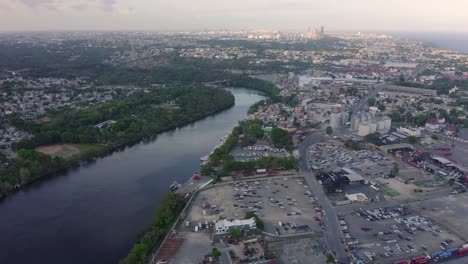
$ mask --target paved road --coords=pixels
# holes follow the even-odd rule
[[[367,107],[367,100],[370,98],[375,98],[378,92],[383,88],[385,84],[383,83],[374,86],[374,90],[373,90],[370,92],[356,104],[354,104],[351,108],[352,115],[353,115],[361,111],[366,105]]]
[[[313,133],[305,138],[299,147],[300,163],[301,171],[308,185],[317,199],[318,205],[323,209],[324,215],[324,221],[326,225],[325,234],[328,247],[335,255],[337,260],[341,260],[348,264],[348,256],[345,250],[344,243],[343,245],[338,221],[334,207],[331,204],[323,190],[322,186],[318,182],[309,170],[307,162],[307,148],[311,145],[323,141],[324,137],[317,133]]]

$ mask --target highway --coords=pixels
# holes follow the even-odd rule
[[[344,263],[348,263],[349,259],[342,241],[338,220],[335,209],[331,204],[322,187],[310,171],[307,162],[307,150],[309,146],[322,141],[324,137],[317,133],[313,133],[305,138],[301,143],[299,147],[300,165],[301,172],[305,180],[313,193],[317,198],[317,203],[322,209],[324,214],[323,219],[326,226],[325,233],[328,247],[334,254],[336,259],[341,261]]]

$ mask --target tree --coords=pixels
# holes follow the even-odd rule
[[[242,235],[242,231],[240,229],[236,228],[232,228],[231,230],[230,228],[229,234],[231,237],[236,238],[241,237]]]
[[[430,137],[434,140],[439,140],[439,137],[436,135],[434,134]]]
[[[376,103],[376,99],[374,98],[369,98],[368,97],[367,102],[369,106],[374,106]]]
[[[221,257],[221,252],[215,247],[213,247],[212,250],[212,254],[215,259],[219,259],[220,255]]]
[[[327,126],[326,129],[326,133],[327,135],[331,135],[333,132],[333,130],[331,126]]]
[[[407,140],[407,142],[411,144],[415,144],[419,142],[419,138],[415,136],[408,136],[406,140]]]
[[[367,135],[364,137],[364,141],[377,145],[380,144],[380,135],[377,131],[376,133],[374,133]]]
[[[24,183],[28,182],[29,178],[30,178],[31,174],[29,170],[30,169],[25,168],[21,167],[23,168],[20,168],[19,173],[20,179],[22,183]]]
[[[330,253],[329,252],[326,256],[327,260],[327,263],[335,263],[335,261],[334,256]]]
[[[135,264],[146,263],[148,249],[146,245],[142,243],[137,243],[139,244],[134,245],[129,254],[122,262],[124,264]]]
[[[289,150],[291,150],[293,149],[293,145],[291,140],[287,131],[277,127],[276,127],[271,130],[271,138],[273,142],[277,148],[285,148]]]
[[[390,172],[390,176],[392,177],[395,177],[399,172],[399,167],[396,163]]]
[[[253,217],[255,218],[256,226],[258,229],[263,230],[264,228],[264,223],[262,219],[261,219],[256,215],[250,212],[248,214],[247,212],[244,218],[247,219],[249,219]]]
[[[386,109],[385,105],[383,103],[379,103],[377,107],[378,107],[378,109],[382,112],[384,112]]]

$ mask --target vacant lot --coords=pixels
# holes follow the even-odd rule
[[[36,148],[36,151],[53,156],[54,157],[59,156],[57,157],[67,158],[80,154],[80,152],[79,148],[66,144],[61,144],[59,145],[43,146]]]
[[[106,146],[100,145],[75,144],[58,144],[54,145],[37,147],[36,151],[53,156],[54,157],[69,158],[73,156],[90,152],[99,152],[104,150]]]

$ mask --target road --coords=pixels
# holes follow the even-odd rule
[[[324,137],[317,133],[313,133],[305,138],[301,143],[299,147],[300,165],[301,172],[305,180],[313,193],[317,198],[317,202],[324,212],[324,221],[326,226],[325,230],[325,234],[328,247],[334,254],[337,260],[343,261],[345,263],[349,262],[348,256],[345,250],[340,231],[338,220],[335,209],[331,204],[322,187],[310,171],[307,162],[307,150],[310,145],[323,141]]]
[[[363,107],[367,106],[367,100],[371,98],[375,98],[378,92],[384,87],[385,83],[383,83],[374,86],[374,90],[373,90],[370,92],[362,99],[356,104],[351,107],[351,112],[352,112],[351,116],[361,111],[362,111]]]

